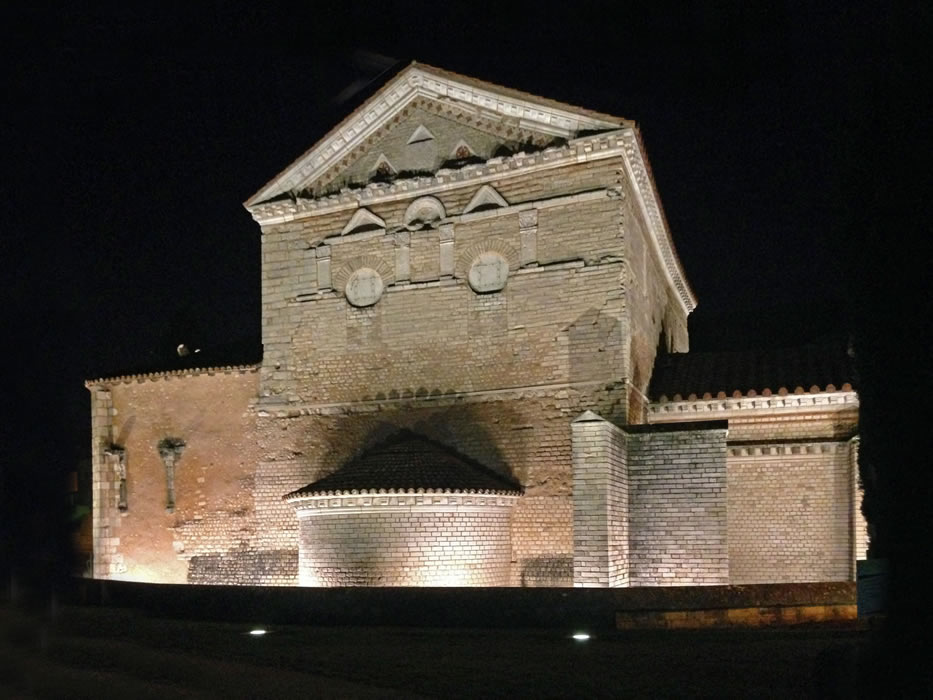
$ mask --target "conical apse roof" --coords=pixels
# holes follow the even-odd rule
[[[406,492],[410,491],[496,493],[516,495],[521,493],[521,487],[513,481],[458,453],[450,448],[404,429],[387,440],[365,452],[335,472],[285,496],[287,500],[309,496],[368,491],[385,492]]]

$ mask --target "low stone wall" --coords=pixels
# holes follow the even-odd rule
[[[356,625],[382,625],[480,628],[513,627],[609,630],[616,628],[618,614],[693,612],[750,608],[800,608],[810,606],[855,606],[856,590],[854,582],[731,586],[628,588],[365,588],[332,588],[166,585],[80,579],[75,602],[134,608],[160,616],[267,624]]]
[[[696,629],[718,627],[749,627],[778,626],[826,622],[854,622],[857,618],[857,607],[853,605],[808,605],[804,606],[785,606],[676,611],[629,611],[616,613],[616,625],[618,629]]]

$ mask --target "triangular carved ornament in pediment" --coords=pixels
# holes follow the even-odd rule
[[[494,188],[490,185],[483,185],[474,195],[466,206],[463,211],[464,214],[491,209],[510,206],[506,199]]]
[[[361,208],[356,211],[342,230],[340,235],[346,235],[352,233],[380,229],[384,230],[386,227],[385,221],[365,208]]]

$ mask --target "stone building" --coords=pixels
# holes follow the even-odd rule
[[[412,63],[244,204],[261,229],[263,361],[256,365],[195,368],[88,381],[92,399],[94,576],[138,581],[280,585],[422,585],[631,586],[849,580],[867,545],[856,484],[858,400],[849,379],[844,347],[813,347],[764,353],[689,354],[687,317],[697,304],[674,248],[638,129],[633,122]]]

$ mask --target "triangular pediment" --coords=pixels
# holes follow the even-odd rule
[[[469,145],[476,158],[490,158],[496,147],[532,143],[540,147],[554,141],[573,138],[582,132],[610,130],[634,125],[627,120],[546,99],[414,62],[401,71],[313,147],[246,202],[247,206],[304,191],[318,192],[327,186],[363,182],[370,177],[379,154],[390,160],[400,173],[439,169],[456,151],[460,139]],[[412,138],[426,133],[431,138]]]

